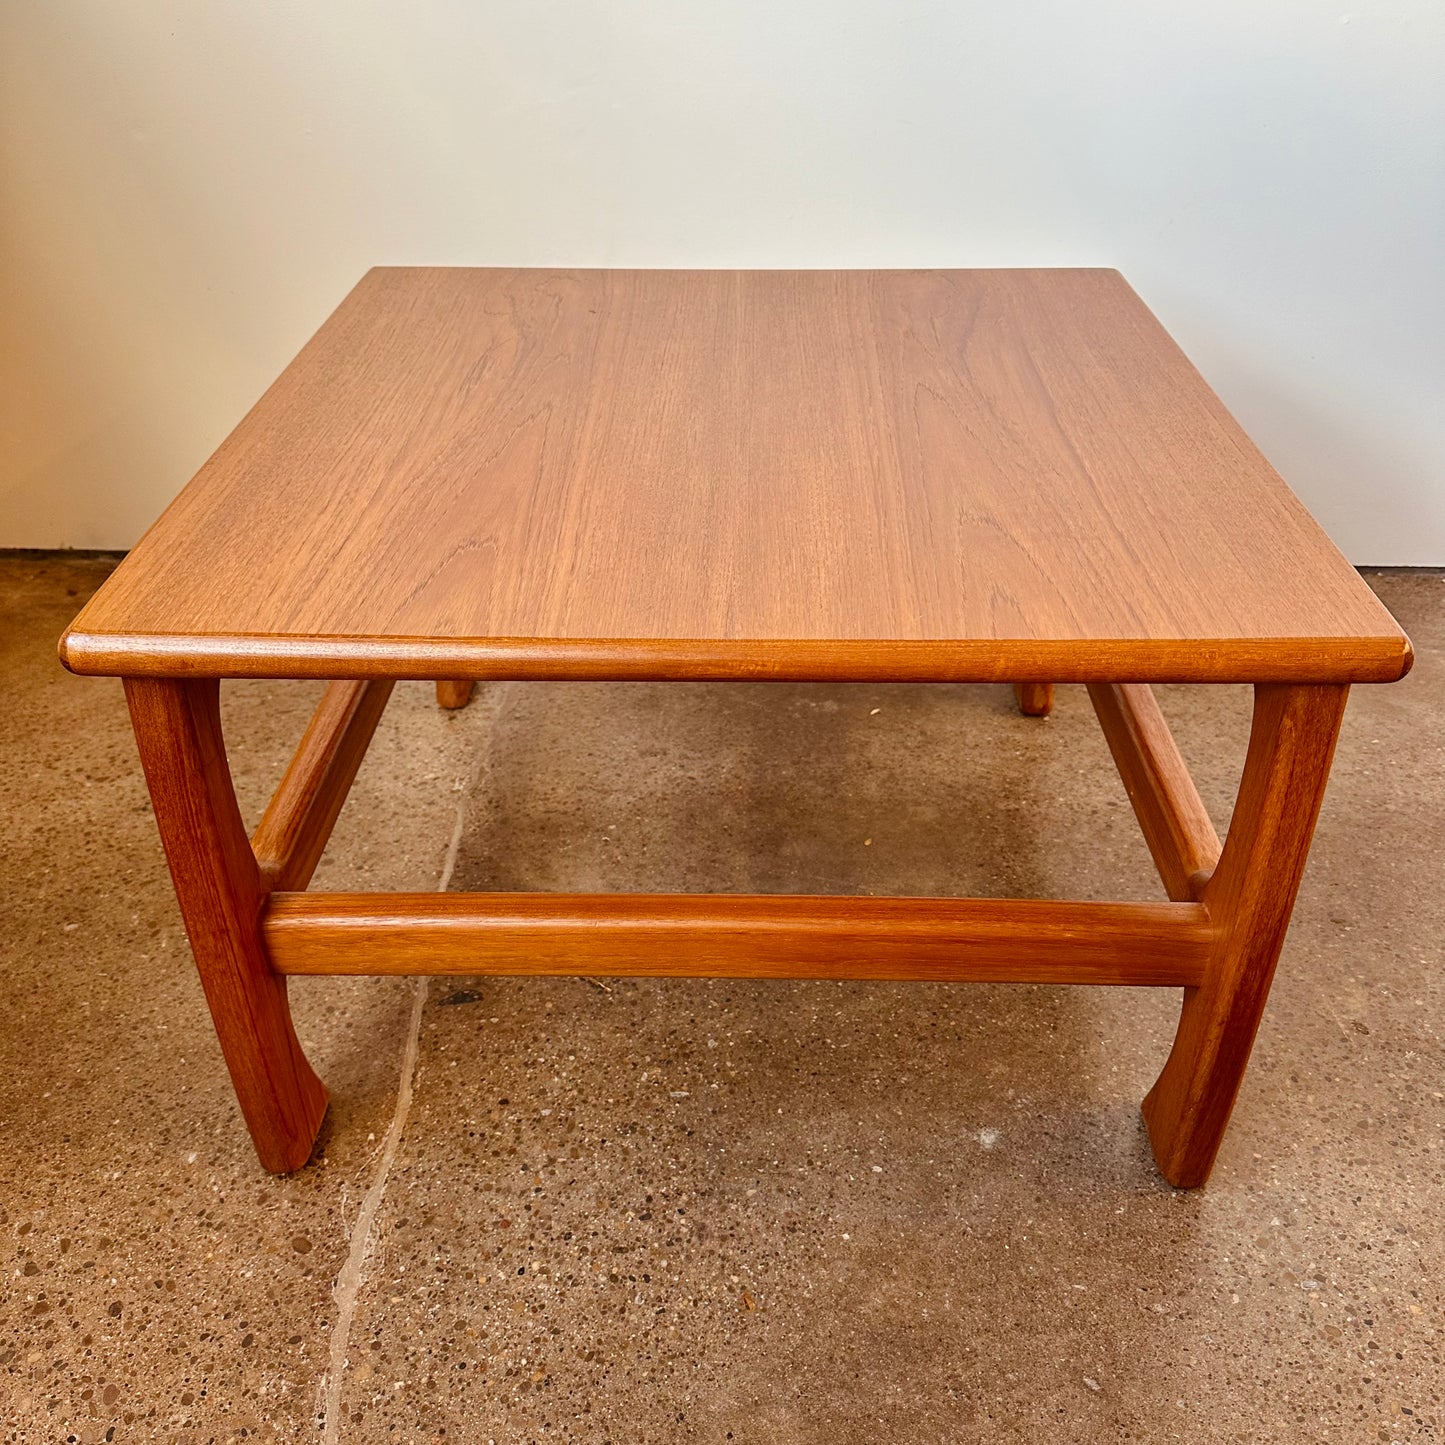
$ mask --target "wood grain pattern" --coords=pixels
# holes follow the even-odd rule
[[[1192,986],[1200,981],[1216,935],[1200,905],[779,895],[317,894],[273,894],[262,926],[274,967],[284,974],[454,974],[667,976],[956,980]]]
[[[1290,919],[1322,800],[1348,694],[1347,687],[1272,685],[1257,688],[1252,732],[1240,790],[1221,858],[1200,900],[1222,931],[1201,987],[1187,990],[1177,1036],[1162,1073],[1143,1103],[1143,1111],[1159,1169],[1178,1188],[1202,1185],[1210,1173],[1241,1084]]]
[[[276,1173],[298,1169],[306,1162],[327,1105],[327,1092],[303,1055],[289,1014],[286,980],[272,971],[258,927],[266,889],[248,842],[231,783],[221,730],[218,684],[214,681],[127,680],[125,686],[142,762],[186,930],[237,1098],[263,1166]]]
[[[1184,900],[1198,897],[1218,861],[1221,847],[1215,828],[1175,743],[1152,689],[1146,684],[1090,684],[1089,695],[1151,853],[1171,899]]]
[[[60,649],[74,671],[138,675],[476,677],[785,677],[1051,681],[1393,680],[1410,666],[1409,643],[1122,279],[1114,271],[748,272],[384,269],[370,272],[81,613]]]
[[[313,874],[393,688],[391,680],[334,682],[322,699],[251,841],[265,886],[285,890],[304,889]]]

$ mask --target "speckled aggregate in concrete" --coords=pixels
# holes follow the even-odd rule
[[[329,1437],[344,1441],[1287,1441],[1437,1441],[1445,1408],[1445,1062],[1440,1051],[1445,584],[1436,576],[1372,579],[1415,639],[1419,662],[1404,684],[1356,690],[1288,945],[1234,1122],[1208,1189],[1180,1195],[1154,1174],[1136,1110],[1172,1038],[1178,995],[1168,991],[677,980],[434,980],[426,986],[412,1101],[371,1233]],[[250,1154],[185,948],[116,683],[69,678],[54,661],[54,638],[107,568],[97,560],[0,560],[4,851],[0,916],[0,1417],[7,1441],[320,1439],[340,1270],[395,1107],[413,983],[308,979],[292,988],[298,1028],[334,1099],[316,1161],[285,1181],[263,1175]],[[452,715],[411,683],[398,688],[317,880],[318,887],[435,888],[460,816],[454,887],[1161,896],[1082,689],[1062,688],[1051,720],[1020,718],[1005,688],[498,684]],[[255,817],[318,690],[293,683],[228,688],[227,730],[244,809]],[[1249,726],[1245,689],[1169,689],[1160,693],[1211,810],[1225,823]]]

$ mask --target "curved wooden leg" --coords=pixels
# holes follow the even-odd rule
[[[470,681],[438,681],[436,685],[437,701],[442,708],[456,710],[466,706],[472,694],[474,683]]]
[[[1053,685],[1048,683],[1015,683],[1014,688],[1020,710],[1027,716],[1047,716],[1051,711],[1053,704]]]
[[[1187,990],[1173,1050],[1142,1107],[1155,1157],[1162,1174],[1177,1187],[1195,1187],[1208,1178],[1242,1080],[1289,921],[1323,796],[1348,691],[1344,685],[1257,685],[1252,730],[1239,794],[1220,860],[1201,898],[1221,932],[1202,986]]]
[[[266,891],[239,812],[224,749],[217,680],[126,679],[125,687],[140,755],[183,918],[211,1013],[239,1102],[262,1165],[274,1173],[293,1171],[306,1163],[327,1105],[327,1092],[303,1055],[291,1021],[285,979],[272,970],[260,933],[260,918]]]

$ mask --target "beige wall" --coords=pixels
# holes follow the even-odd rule
[[[944,0],[432,0],[428,3],[183,3],[179,0],[0,0],[0,547],[129,545],[365,268],[377,262],[784,266],[1112,264],[1126,272],[1356,562],[1445,564],[1445,164],[1445,7],[1436,0],[1367,0],[1353,9],[1311,1],[1016,0],[992,5]]]

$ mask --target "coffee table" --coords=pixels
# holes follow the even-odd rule
[[[286,978],[299,974],[604,974],[1067,982],[1183,988],[1178,1037],[1142,1109],[1160,1171],[1178,1187],[1206,1180],[1239,1088],[1305,862],[1350,684],[1398,680],[1411,666],[1410,643],[1120,276],[1109,270],[831,272],[385,269],[371,270],[82,611],[59,647],[72,671],[124,677],[136,738],[185,924],[236,1093],[263,1166],[279,1173],[306,1163],[328,1099],[291,1026]],[[1160,902],[712,895],[332,894],[305,891],[395,679],[435,679],[443,705],[462,705],[476,679],[805,679],[1015,683],[1024,713],[1047,714],[1055,682],[1085,683],[1164,884]],[[325,678],[331,682],[254,836],[247,838],[232,788],[218,710],[221,678]],[[1234,814],[1222,847],[1151,692],[1159,682],[1254,684],[1253,726]]]

